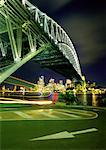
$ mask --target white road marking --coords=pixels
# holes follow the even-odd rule
[[[73,111],[72,109],[70,110],[61,109],[61,111],[63,111],[76,114],[85,116],[89,116],[90,118],[93,114],[97,115],[95,114],[97,113],[89,111],[77,110],[74,109]]]
[[[28,141],[32,141],[43,140],[48,140],[53,139],[51,140],[56,139],[61,139],[72,138],[76,137],[74,135],[86,133],[97,131],[99,130],[95,128],[90,128],[92,129],[87,129],[79,131],[77,131],[69,133],[70,132],[65,131],[58,133],[50,135],[40,137],[31,139]]]
[[[86,113],[86,116],[85,113],[81,110],[80,112],[80,110],[76,112],[70,110],[62,109],[40,109],[38,110],[27,110],[23,112],[16,110],[18,111],[12,111],[10,112],[14,113],[18,115],[22,117],[21,118],[17,118],[16,116],[16,119],[11,117],[12,118],[7,119],[9,118],[6,118],[4,119],[0,117],[0,120],[3,121],[20,120],[26,120],[24,119],[29,120],[74,120],[79,119],[77,120],[88,119],[93,119],[97,117],[98,115],[98,114],[94,112],[89,112],[88,110],[88,117]],[[93,114],[92,115],[92,116],[90,115],[89,117],[89,113]],[[2,112],[0,112],[1,116],[2,114]],[[5,113],[9,113],[7,112],[5,111]]]
[[[31,119],[33,118],[29,115],[23,112],[19,111],[14,111],[14,113],[22,117],[23,118],[27,119]]]
[[[75,115],[70,113],[70,114],[65,111],[63,113],[61,110],[56,112],[57,113],[59,113],[64,115],[67,116],[75,118],[82,118],[78,115]]]
[[[40,112],[40,114],[50,118],[54,118],[55,119],[56,118],[57,119],[61,118],[60,117],[50,114],[47,112]]]
[[[82,110],[76,110],[70,109],[72,110],[67,110],[63,109],[62,111],[64,111],[76,114],[84,115],[91,116],[91,114],[89,114],[89,113]]]

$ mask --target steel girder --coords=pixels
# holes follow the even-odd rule
[[[81,76],[81,71],[80,66],[76,52],[72,43],[70,39],[64,30],[53,20],[44,13],[43,13],[36,7],[26,0],[25,1],[21,0],[1,0],[0,3],[0,16],[1,16],[0,20],[0,24],[1,30],[0,29],[1,42],[0,47],[1,45],[2,53],[2,57],[8,60],[8,51],[12,53],[10,56],[11,56],[11,65],[0,68],[0,83],[2,82],[10,75],[21,66],[32,58],[33,58],[38,55],[42,51],[41,49],[48,51],[47,50],[47,46],[45,45],[49,45],[50,50],[59,53],[59,55],[63,57],[63,63],[65,58],[65,63],[71,63],[73,67],[76,71],[76,78],[78,75],[80,80]],[[5,43],[7,46],[7,51],[6,56],[3,56],[4,46]],[[58,60],[59,58],[60,57],[55,58]],[[47,64],[49,65],[50,60]],[[58,61],[55,62],[58,63]],[[62,63],[62,61],[59,62]]]
[[[30,11],[33,15],[36,22],[37,22],[42,26],[44,30],[48,35],[52,40],[53,38],[54,43],[58,46],[60,51],[62,51],[64,55],[69,61],[73,66],[76,71],[77,71],[80,76],[81,76],[81,71],[79,61],[74,47],[72,43],[72,42],[67,34],[61,27],[61,26],[52,19],[46,15],[47,14],[41,12],[38,8],[33,5],[27,0],[24,1],[24,6],[26,6]],[[72,57],[69,57],[71,56],[72,56]],[[73,61],[72,58],[73,57]]]
[[[23,86],[27,88],[35,88],[35,84],[21,79],[11,76],[5,80],[4,83],[6,83],[19,86]]]

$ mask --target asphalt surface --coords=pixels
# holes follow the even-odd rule
[[[105,108],[93,107],[71,106],[66,106],[63,104],[61,105],[60,103],[55,105],[49,107],[49,106],[38,107],[34,106],[20,107],[4,107],[0,111],[0,132],[1,150],[74,150],[78,149],[83,150],[105,150],[106,146],[106,110]],[[64,132],[66,131],[70,133],[78,131],[82,131],[84,130],[91,129],[94,128],[98,130],[95,132],[89,132],[82,134],[76,134],[74,138],[69,138],[49,139],[45,140],[29,141],[32,139],[54,134]]]

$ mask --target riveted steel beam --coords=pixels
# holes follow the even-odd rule
[[[21,57],[22,45],[22,27],[21,27],[17,29],[17,38],[16,36],[17,40],[16,38],[17,43],[17,47],[19,59]]]
[[[47,44],[45,45],[44,45],[41,47],[36,51],[28,53],[24,58],[17,63],[13,63],[10,67],[6,68],[5,70],[0,73],[0,83],[1,83],[8,77],[13,73],[24,64],[40,53],[44,50],[46,50],[44,49],[48,46],[47,45],[49,46],[51,44]]]
[[[18,52],[15,39],[12,26],[11,20],[8,14],[8,11],[7,13],[7,17],[5,18],[6,20],[7,28],[10,41],[12,52],[14,61],[16,61],[20,60],[18,53]]]
[[[0,46],[1,52],[3,57],[6,56],[6,52],[1,38],[0,39]]]
[[[33,36],[31,32],[29,28],[28,33],[28,41],[29,39],[30,50],[33,51],[31,52],[36,51],[36,35],[34,33]]]

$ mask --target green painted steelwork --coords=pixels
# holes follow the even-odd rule
[[[18,52],[15,40],[12,26],[9,15],[8,16],[8,11],[7,14],[6,21],[8,33],[10,41],[12,51],[13,55],[14,61],[18,61],[19,59]]]
[[[35,86],[36,85],[32,83],[18,78],[11,76],[5,80],[4,83],[6,83],[19,86],[23,86],[27,88],[34,88]]]
[[[34,52],[31,52],[27,54],[24,58],[17,63],[15,63],[5,70],[3,71],[5,72],[1,72],[0,77],[0,83],[1,83],[13,73],[24,64],[28,61],[30,60],[38,54],[44,50],[46,49],[44,48],[48,46],[47,45],[40,48],[40,49]]]
[[[6,56],[3,56],[3,52],[2,55],[0,67],[0,83],[1,83],[20,67],[28,61],[33,58],[33,60],[41,64],[42,67],[46,67],[63,74],[65,76],[69,78],[73,78],[73,77],[79,80],[81,80],[81,71],[80,66],[76,52],[72,43],[70,39],[64,30],[53,20],[45,14],[41,12],[38,8],[31,4],[28,0],[24,1],[20,0],[5,0],[7,1],[2,0],[1,2],[0,0],[0,34],[1,40],[3,43],[3,45],[7,45],[7,51]],[[49,49],[48,46],[48,42],[49,44]],[[45,58],[49,58],[48,60]]]

